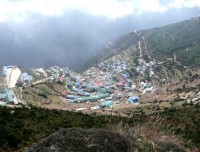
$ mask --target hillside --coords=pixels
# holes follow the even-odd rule
[[[25,152],[46,151],[50,152],[51,151],[64,151],[74,151],[79,152],[106,151],[121,152],[119,151],[127,152],[130,148],[130,144],[128,140],[119,134],[109,131],[102,130],[98,129],[87,129],[73,128],[71,129],[62,129],[51,135],[45,139],[34,145],[30,148],[26,150],[25,151]]]
[[[177,60],[181,62],[182,64],[190,66],[199,66],[200,64],[199,60],[200,48],[200,30],[199,32],[200,24],[200,17],[199,17],[189,20],[177,23],[160,28],[153,29],[149,31],[147,38],[147,40],[155,50],[155,54],[157,52],[169,55],[177,54]]]
[[[149,55],[158,59],[162,59],[163,61],[166,57],[168,58],[169,57],[173,58],[175,53],[177,56],[177,61],[180,61],[183,65],[194,66],[198,66],[200,65],[199,61],[200,36],[200,17],[196,17],[189,20],[184,21],[157,28],[135,31],[131,32],[120,37],[115,41],[110,44],[104,48],[102,50],[96,57],[95,55],[95,61],[99,61],[100,62],[104,60],[108,55],[109,54],[113,55],[129,48],[133,46],[138,45],[138,42],[144,43],[145,41],[146,49],[148,49],[150,53],[151,52]],[[92,63],[91,61],[90,64]]]
[[[200,63],[200,25],[200,16],[192,19],[156,28],[130,32],[130,33],[123,35],[113,42],[104,47],[101,52],[86,62],[84,69],[93,66],[99,68],[100,70],[112,73],[115,68],[116,64],[115,60],[121,63],[120,67],[125,63],[127,67],[120,72],[129,76],[128,79],[131,83],[136,85],[136,90],[143,93],[134,92],[134,95],[138,95],[141,97],[141,101],[147,102],[168,101],[172,101],[176,103],[176,101],[187,101],[188,103],[194,98],[198,96],[200,82],[199,77],[200,73],[199,69]],[[141,89],[143,84],[145,81],[153,86],[153,90],[149,90]],[[146,93],[150,91],[150,94]]]
[[[70,148],[74,149],[78,148],[82,148],[94,150],[101,150],[103,145],[107,146],[112,149],[117,148],[120,152],[120,148],[128,149],[131,151],[158,151],[162,152],[169,151],[197,151],[196,147],[200,147],[199,127],[200,117],[200,110],[199,106],[185,105],[184,106],[177,108],[173,106],[163,111],[157,110],[153,107],[139,108],[127,111],[131,117],[127,118],[117,116],[105,115],[100,116],[96,115],[91,116],[80,113],[76,113],[59,110],[51,110],[29,106],[28,108],[25,107],[13,109],[13,108],[0,107],[1,120],[0,123],[1,128],[0,131],[0,151],[4,152],[17,151],[15,150],[23,151],[24,147],[29,147],[34,143],[39,141],[40,142],[28,150],[33,151],[38,148],[39,152],[54,145],[54,148]],[[69,129],[58,131],[59,129],[66,128],[70,128],[72,127],[87,128],[85,129]],[[126,142],[120,147],[115,146],[120,142]],[[114,135],[116,140],[109,140]],[[104,142],[106,138],[110,145]],[[73,132],[75,132],[70,136],[65,136]],[[94,129],[96,128],[101,128],[104,130]],[[49,134],[56,132],[58,132],[52,135]],[[90,128],[94,128],[91,130],[86,130]],[[58,143],[61,139],[63,141]],[[53,141],[49,140],[53,138]],[[75,143],[79,141],[79,144]],[[85,145],[82,143],[88,143]],[[45,139],[48,135],[49,137]],[[91,144],[94,146],[89,146]],[[87,145],[90,147],[85,147]],[[44,140],[40,140],[44,138]]]

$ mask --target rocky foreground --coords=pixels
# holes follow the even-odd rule
[[[85,130],[87,129],[72,128],[74,129],[61,129],[55,133],[35,144],[31,147],[25,150],[25,152],[55,152],[92,152],[101,151],[120,152],[125,152],[129,150],[130,148],[130,142],[124,137],[116,133],[109,131],[98,129],[91,129]]]

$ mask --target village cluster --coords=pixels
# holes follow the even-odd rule
[[[101,108],[112,107],[118,104],[121,104],[120,100],[124,103],[139,104],[140,99],[139,94],[149,93],[154,91],[154,87],[152,83],[145,80],[143,80],[137,85],[129,75],[128,68],[129,68],[125,61],[117,57],[113,57],[100,63],[99,63],[97,67],[93,67],[81,74],[76,73],[72,71],[65,67],[61,68],[57,66],[53,66],[47,69],[39,68],[32,70],[32,75],[26,71],[15,66],[3,66],[1,72],[1,81],[0,104],[4,105],[8,103],[14,103],[16,104],[21,102],[17,98],[12,90],[15,86],[22,87],[29,87],[33,84],[37,84],[42,83],[46,81],[53,82],[62,82],[66,89],[61,94],[64,100],[68,103],[74,104],[82,102],[86,103],[89,102],[97,102],[96,106],[90,107],[90,110],[93,110]],[[149,70],[150,76],[154,74],[152,67],[154,63],[153,62],[147,63],[143,60],[139,60],[139,66],[135,69],[142,75],[144,75],[145,70]],[[34,78],[39,75],[41,78],[39,81]],[[83,110],[86,108],[80,108],[76,110]]]

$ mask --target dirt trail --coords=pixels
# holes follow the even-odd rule
[[[39,84],[45,82],[50,79],[53,78],[51,77],[53,76],[49,77],[36,81],[32,83],[34,85]],[[26,86],[24,87],[28,87],[32,85],[30,84]]]
[[[139,40],[138,44],[139,42],[139,45],[140,57],[142,57],[142,53],[141,46],[141,42]]]

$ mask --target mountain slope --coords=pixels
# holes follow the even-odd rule
[[[179,98],[183,101],[191,97],[195,97],[199,89],[200,80],[199,79],[200,71],[197,69],[200,65],[200,17],[199,17],[188,20],[157,28],[131,32],[120,37],[115,41],[109,44],[85,65],[85,69],[91,66],[97,66],[100,70],[113,73],[113,69],[109,67],[115,67],[115,59],[127,65],[127,69],[121,72],[129,75],[129,78],[132,84],[136,84],[136,89],[141,90],[141,84],[146,81],[154,87],[152,94],[146,94],[143,89],[141,94],[134,91],[134,95],[140,95],[142,101],[146,102],[163,101],[174,101]],[[104,64],[104,67],[100,66]]]
[[[200,129],[199,125],[200,114],[200,110],[199,106],[192,106],[188,105],[177,109],[173,108],[167,109],[162,112],[156,111],[152,109],[138,109],[135,111],[130,111],[131,118],[124,118],[116,116],[91,116],[83,114],[59,110],[51,110],[34,107],[25,108],[25,107],[13,109],[13,108],[5,108],[0,107],[0,114],[2,115],[0,123],[1,127],[0,133],[0,152],[23,151],[24,147],[28,147],[39,141],[40,145],[44,143],[43,148],[53,145],[51,151],[55,151],[56,146],[61,146],[69,148],[74,148],[85,147],[84,143],[88,142],[87,146],[94,144],[93,146],[108,145],[105,142],[105,135],[108,139],[107,142],[112,144],[109,146],[111,146],[122,141],[130,140],[132,151],[167,151],[182,151],[183,147],[189,151],[197,151],[195,147],[200,147],[200,140],[199,135]],[[108,129],[115,132],[117,137],[119,137],[117,133],[123,135],[126,139],[122,138],[115,138],[115,140],[110,140],[110,133],[103,134],[94,128]],[[63,131],[62,130],[45,139],[40,142],[41,139],[46,137],[62,128],[73,128],[71,127],[91,128],[95,132],[85,131],[82,129],[67,129]],[[97,140],[99,144],[92,142],[92,139]],[[63,145],[63,143],[67,143],[68,141],[70,145]],[[70,136],[65,136],[67,132]],[[99,150],[104,147],[98,147]],[[97,147],[89,147],[93,149]],[[52,140],[52,137],[57,137]],[[96,135],[99,138],[95,138]],[[76,141],[82,141],[79,143]],[[123,146],[127,146],[124,143]],[[34,147],[36,147],[37,143]],[[56,147],[59,148],[63,147]]]
[[[157,48],[157,50],[163,53],[171,53],[175,51],[180,50],[187,47],[190,47],[200,42],[200,30],[199,32],[200,26],[200,18],[196,18],[189,20],[173,24],[159,28],[156,28],[151,30],[147,39],[152,46],[156,48]]]
[[[112,43],[105,47],[103,49],[95,58],[95,61],[103,61],[108,54],[113,54],[109,56],[113,56],[112,55],[117,52],[120,52],[138,44],[138,42],[142,42],[140,43],[146,42],[146,46],[142,46],[149,50],[151,56],[157,59],[161,59],[163,60],[167,58],[165,57],[174,57],[174,53],[176,55],[176,59],[182,63],[182,64],[190,66],[199,66],[200,64],[199,60],[200,50],[200,17],[197,17],[192,19],[176,23],[161,27],[151,29],[136,31],[127,34],[122,36]]]
[[[155,53],[162,53],[166,55],[172,55],[173,53],[177,54],[177,60],[186,65],[194,65],[199,66],[200,64],[199,60],[200,48],[200,17],[198,17],[193,19],[173,24],[159,28],[156,28],[149,31],[147,38],[147,40],[155,50]]]

